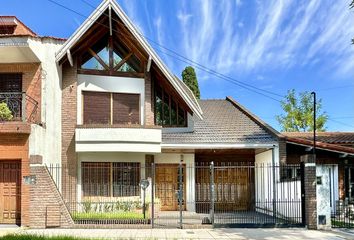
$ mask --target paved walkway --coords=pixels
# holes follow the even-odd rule
[[[298,240],[303,239],[316,239],[333,240],[354,239],[354,235],[336,231],[314,231],[296,228],[291,229],[275,229],[277,228],[267,229],[197,229],[189,230],[185,229],[181,230],[177,229],[53,229],[29,230],[18,228],[8,229],[0,228],[0,236],[10,233],[19,234],[29,234],[51,236],[71,236],[87,238],[116,239],[199,239],[250,239],[254,240],[261,239],[271,240],[290,239]]]

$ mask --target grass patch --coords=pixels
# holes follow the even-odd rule
[[[65,236],[58,236],[50,237],[31,235],[9,235],[1,237],[0,238],[2,240],[89,240],[87,239],[94,240],[91,238],[81,238]]]
[[[106,212],[108,213],[92,212],[87,213],[79,212],[81,213],[77,212],[73,214],[73,220],[143,220],[144,218],[143,214],[142,213],[134,212]],[[146,219],[150,218],[149,217],[147,213],[146,215]]]
[[[333,218],[331,221],[332,227],[345,228],[354,228],[354,223],[350,222],[346,222],[337,220],[333,220]]]

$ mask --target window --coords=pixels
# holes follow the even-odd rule
[[[142,67],[142,63],[138,57],[123,43],[119,39],[110,36],[106,34],[105,36],[100,39],[97,43],[87,48],[85,52],[81,56],[81,69],[88,70],[106,71],[110,73],[115,72],[128,72],[139,73],[143,72]]]
[[[110,124],[111,122],[110,112],[111,110],[110,105],[111,99],[110,93],[96,92],[83,92],[84,100],[83,112],[84,122],[86,124]]]
[[[14,120],[16,120],[21,119],[22,115],[22,74],[20,73],[7,73],[5,74],[0,74],[0,103],[6,103],[10,110]]]
[[[299,165],[280,165],[280,180],[283,181],[293,181],[300,180],[301,178],[301,170]]]
[[[92,162],[94,163],[82,162],[82,188],[83,196],[89,196],[94,197],[99,196],[103,196],[107,197],[110,196],[110,163],[106,163]]]
[[[5,74],[0,74],[0,92],[22,92],[22,74],[18,73],[9,73]]]
[[[171,95],[167,93],[164,89],[159,86],[157,86],[155,90],[155,125],[161,125],[165,127],[186,127],[186,112],[174,99]]]
[[[140,124],[140,116],[139,111],[140,107],[140,96],[137,94],[126,94],[114,93],[113,96],[113,124]]]
[[[139,187],[140,179],[140,163],[134,163],[121,162],[117,163],[113,163],[113,196],[115,197],[130,196],[135,196],[140,195],[140,185]]]
[[[163,105],[162,96],[162,89],[159,87],[157,87],[155,101],[155,106],[156,110],[155,112],[156,124],[158,125],[162,125],[163,121],[162,123],[163,116],[162,118],[162,103]]]
[[[84,91],[83,94],[84,103],[83,110],[83,123],[86,124],[140,124],[140,94],[113,93],[99,92],[94,92]]]
[[[135,196],[140,196],[140,163],[128,162],[119,162],[115,163],[105,162],[102,163],[98,162],[82,162],[82,195],[85,197],[112,197]]]

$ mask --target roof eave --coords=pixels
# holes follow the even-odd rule
[[[332,144],[320,142],[316,141],[316,147],[318,147],[320,149],[336,152],[342,153],[346,153],[352,155],[354,155],[354,148],[340,146]],[[303,145],[312,147],[313,145],[313,141],[309,140],[302,139],[298,138],[294,138],[286,137],[286,142],[290,143]]]

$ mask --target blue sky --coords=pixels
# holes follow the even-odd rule
[[[206,67],[238,80],[284,96],[289,88],[299,91],[316,91],[323,102],[323,108],[328,114],[330,118],[327,125],[329,131],[354,131],[354,46],[349,43],[354,34],[354,11],[347,8],[351,0],[288,0],[284,1],[274,0],[261,1],[239,0],[118,0],[119,3],[144,35],[155,42],[184,56]],[[47,35],[68,38],[85,19],[81,16],[55,5],[47,0],[2,0],[0,15],[16,15],[33,30],[40,35]],[[202,98],[223,98],[229,95],[276,128],[280,129],[274,117],[282,112],[278,102],[242,88],[203,71],[197,70]],[[85,1],[97,7],[101,0],[54,0],[86,16],[94,10]],[[186,64],[168,55],[157,44],[151,44],[173,72],[179,76]]]

